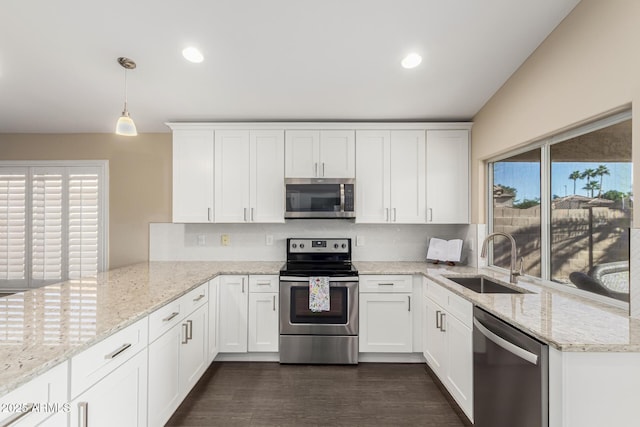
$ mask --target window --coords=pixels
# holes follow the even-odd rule
[[[526,151],[490,162],[489,167],[492,195],[489,214],[491,231],[501,231],[514,235],[518,249],[518,256],[524,257],[525,273],[564,285],[628,302],[629,286],[629,232],[632,222],[633,195],[632,190],[631,123],[630,112],[625,112],[542,141]],[[492,265],[509,268],[509,245],[501,239],[495,239]]]
[[[106,175],[107,162],[33,162],[29,164],[22,162],[0,162],[0,288],[25,289],[95,274],[104,269],[106,256],[106,214],[107,210]]]

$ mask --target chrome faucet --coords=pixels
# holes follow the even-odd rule
[[[516,264],[517,252],[515,239],[510,234],[498,231],[487,235],[483,242],[482,248],[480,256],[484,259],[487,255],[488,243],[492,240],[497,236],[503,236],[509,239],[511,246],[510,271],[510,283],[515,284],[517,283],[517,277],[523,275],[523,265],[524,259],[522,256],[520,259],[520,266],[519,270],[516,270]]]

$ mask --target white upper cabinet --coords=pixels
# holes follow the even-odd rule
[[[382,223],[389,222],[390,196],[390,147],[391,131],[357,131],[356,136],[357,151],[356,158],[356,222],[363,223]]]
[[[355,139],[353,130],[328,130],[324,131],[310,130],[292,130],[286,132],[285,149],[285,177],[290,178],[355,178]]]
[[[216,131],[215,136],[215,221],[219,223],[225,223],[244,222],[248,220],[250,176],[250,163],[249,158],[250,154],[249,131]]]
[[[280,130],[251,131],[237,130],[216,131],[215,140],[215,223],[262,222],[284,222],[284,132]]]
[[[425,143],[424,130],[399,130],[397,131],[357,131],[356,220],[360,223],[426,223],[425,192]]]
[[[465,130],[428,130],[426,147],[427,177],[426,185],[427,209],[427,223],[453,223],[464,224],[469,223],[469,132]]]
[[[250,218],[252,222],[271,223],[284,222],[285,195],[284,190],[284,168],[285,156],[284,131],[279,130],[275,131],[250,131],[250,160],[251,164],[250,171]]]
[[[204,223],[213,221],[214,195],[213,181],[214,175],[214,130],[174,130],[173,135],[173,223]]]

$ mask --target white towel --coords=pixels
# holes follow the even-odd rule
[[[309,307],[310,311],[315,312],[330,311],[330,294],[329,277],[309,277]]]

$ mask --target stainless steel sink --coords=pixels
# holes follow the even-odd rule
[[[514,294],[529,293],[527,290],[519,290],[497,282],[485,276],[473,276],[471,277],[445,277],[448,279],[466,288],[478,293],[512,293]]]

